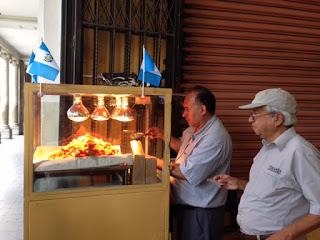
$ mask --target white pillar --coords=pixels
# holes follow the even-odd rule
[[[18,86],[19,74],[19,70],[18,72],[19,66],[19,62],[17,59],[13,58],[10,60],[9,69],[9,125],[12,130],[12,135],[17,135],[21,134],[21,128],[18,121],[18,96],[19,98],[18,90],[19,84]]]
[[[9,77],[9,55],[7,52],[1,51],[0,56],[0,92],[1,96],[0,105],[0,126],[1,138],[4,139],[11,139],[12,137],[12,132],[9,126],[8,121],[9,99],[9,83],[8,85]]]

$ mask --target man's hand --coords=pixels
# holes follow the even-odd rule
[[[146,133],[146,135],[148,135],[150,139],[163,139],[163,134],[161,130],[157,127],[151,127],[151,129],[150,127]]]
[[[320,227],[320,215],[308,214],[298,219],[294,222],[290,224],[274,234],[267,238],[267,240],[293,240],[305,235],[310,232]]]
[[[247,183],[246,181],[238,179],[239,178],[232,177],[229,175],[217,175],[207,180],[214,182],[219,185],[219,186],[228,190],[244,190],[245,187]]]
[[[145,135],[148,135],[150,139],[162,139],[163,141],[163,132],[157,127],[152,127],[150,128],[149,128]],[[179,138],[176,138],[172,136],[170,138],[170,147],[176,152],[178,152],[181,144],[181,142]]]
[[[174,177],[179,179],[186,180],[185,176],[182,173],[180,169],[180,164],[175,163],[171,163],[170,166],[170,175]]]

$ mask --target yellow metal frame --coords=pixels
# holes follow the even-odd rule
[[[159,88],[145,88],[145,95],[165,96],[164,143],[164,164],[161,183],[145,185],[132,185],[115,187],[81,188],[70,190],[50,192],[33,192],[33,169],[34,115],[33,96],[40,91],[39,84],[26,84],[25,86],[24,99],[25,156],[24,164],[25,168],[24,177],[24,240],[86,240],[90,239],[99,240],[129,240],[136,240],[168,239],[169,205],[169,162],[170,156],[169,146],[171,127],[171,106],[172,90]],[[139,96],[141,92],[141,88],[131,87],[122,87],[79,85],[64,85],[42,84],[41,91],[46,94],[58,95],[78,93],[95,94],[131,94]]]

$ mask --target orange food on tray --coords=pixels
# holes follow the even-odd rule
[[[66,145],[62,147],[54,152],[49,156],[49,160],[58,159],[68,158],[83,157],[92,156],[113,155],[119,153],[119,151],[117,147],[110,145],[112,144],[100,138],[93,137],[93,136],[89,134],[85,134],[85,135],[78,137],[74,139]]]

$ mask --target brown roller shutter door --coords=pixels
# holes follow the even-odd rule
[[[222,120],[232,136],[234,151],[231,168],[231,173],[236,176],[246,178],[254,156],[260,147],[260,140],[254,135],[248,122],[248,112],[239,110],[237,106],[249,102],[257,91],[272,87],[282,87],[295,95],[299,105],[298,123],[295,130],[319,148],[320,144],[320,15],[320,1],[292,1],[248,0],[244,1],[190,0],[184,0],[183,31],[184,35],[183,50],[183,77],[182,88],[186,91],[192,87],[199,84],[207,87],[214,92],[217,98],[217,114]]]

